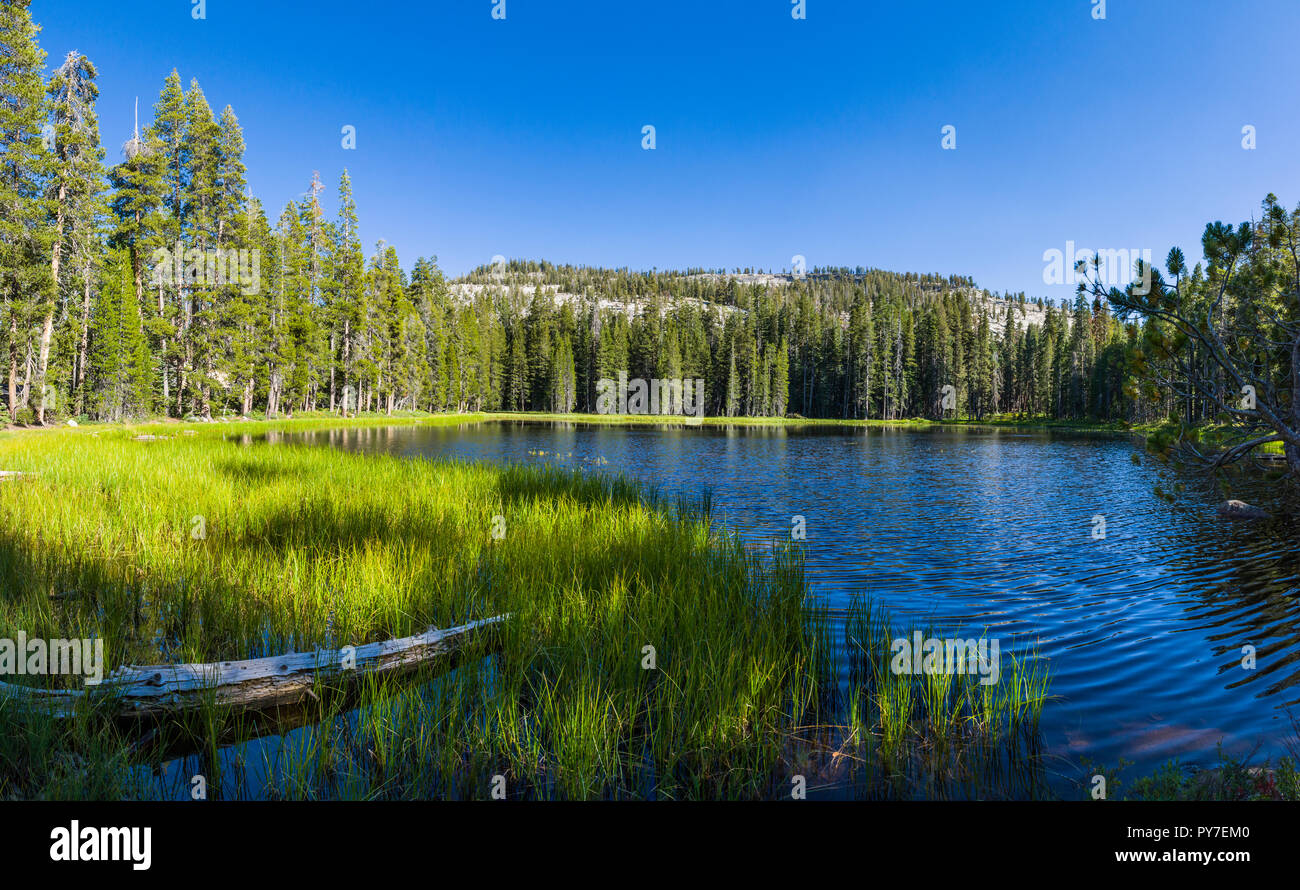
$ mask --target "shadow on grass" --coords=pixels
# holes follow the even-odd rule
[[[220,460],[213,465],[216,470],[238,482],[257,485],[263,485],[287,479],[300,479],[301,475],[282,466],[271,466],[253,454]]]
[[[548,466],[527,466],[511,465],[504,468],[499,476],[497,491],[502,501],[508,504],[541,500],[567,501],[585,506],[629,506],[641,504],[653,505],[658,501],[653,491],[648,494],[644,488],[625,476],[598,473],[584,474],[579,470]]]

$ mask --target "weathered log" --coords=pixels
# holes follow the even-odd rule
[[[300,706],[316,699],[315,689],[318,685],[348,695],[366,678],[394,678],[416,673],[426,666],[454,662],[457,654],[475,644],[494,649],[500,640],[493,627],[509,616],[498,616],[444,630],[432,629],[419,635],[336,650],[322,650],[241,661],[119,668],[98,684],[83,690],[50,690],[0,682],[0,696],[19,699],[58,717],[71,716],[78,702],[85,697],[110,699],[119,717],[135,720],[167,720],[197,711],[207,704],[260,713],[271,713]]]

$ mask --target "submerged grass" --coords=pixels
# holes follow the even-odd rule
[[[0,699],[0,798],[188,797],[193,774],[202,773],[210,796],[286,799],[372,798],[787,798],[798,785],[840,796],[1037,796],[1042,792],[1034,741],[1046,678],[1018,662],[990,687],[961,676],[899,677],[889,672],[885,623],[862,602],[836,615],[809,603],[802,553],[788,547],[757,554],[711,525],[709,499],[664,501],[622,477],[583,474],[551,467],[505,467],[360,455],[307,445],[244,439],[267,424],[182,425],[15,433],[0,439],[0,468],[28,474],[0,485],[0,638],[102,638],[108,665],[230,660],[374,641],[510,612],[498,655],[472,655],[451,672],[412,683],[369,681],[356,702],[326,706],[301,728],[260,740],[242,715],[211,707],[179,732],[196,754],[182,762],[141,764],[146,744],[106,719],[105,706],[85,706],[72,720],[57,722]],[[339,425],[337,419],[276,423],[277,432]]]
[[[1216,765],[1207,768],[1187,766],[1176,759],[1167,761],[1151,774],[1140,776],[1130,782],[1121,775],[1130,762],[1122,759],[1116,768],[1084,764],[1094,775],[1092,782],[1082,786],[1082,796],[1086,799],[1096,793],[1097,777],[1105,778],[1107,793],[1117,799],[1155,801],[1300,801],[1300,750],[1291,742],[1291,753],[1280,757],[1275,763],[1269,759],[1257,760],[1254,755],[1229,755],[1220,744]],[[1293,719],[1293,737],[1300,741],[1300,728]]]

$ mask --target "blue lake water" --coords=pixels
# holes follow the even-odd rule
[[[1033,647],[1049,660],[1054,699],[1044,713],[1044,738],[1062,778],[1078,779],[1083,759],[1113,766],[1122,758],[1135,762],[1125,775],[1149,771],[1172,757],[1189,764],[1214,765],[1219,742],[1230,754],[1284,755],[1296,735],[1287,709],[1300,703],[1300,555],[1293,529],[1220,521],[1214,510],[1223,497],[1203,475],[1178,475],[1145,454],[1134,464],[1135,444],[1126,437],[1004,430],[619,426],[498,422],[454,427],[401,427],[317,432],[302,437],[315,444],[416,458],[537,463],[628,474],[666,493],[713,491],[714,517],[755,545],[790,539],[795,516],[804,517],[808,573],[814,594],[834,604],[865,595],[891,612],[896,630],[997,636],[1005,652]],[[1186,488],[1172,505],[1156,493],[1181,483]],[[1256,666],[1243,668],[1245,646],[1255,647]]]

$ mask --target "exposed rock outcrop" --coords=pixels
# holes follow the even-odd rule
[[[1223,519],[1260,520],[1270,518],[1270,514],[1261,508],[1251,505],[1239,500],[1229,500],[1219,505],[1218,514]]]

